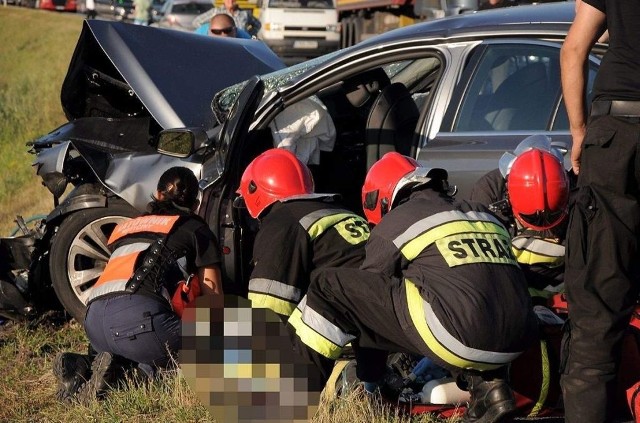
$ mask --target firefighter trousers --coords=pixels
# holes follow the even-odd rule
[[[616,383],[616,375],[620,362],[623,335],[638,297],[640,278],[640,149],[640,119],[605,115],[591,118],[583,146],[577,194],[572,208],[568,231],[565,283],[570,319],[570,336],[563,342],[565,362],[561,381],[567,423],[607,422],[614,418],[613,393]]]
[[[424,339],[424,327],[419,331],[420,319],[412,318],[409,306],[412,291],[419,299],[421,312],[423,303],[417,288],[400,279],[386,277],[358,269],[330,268],[321,270],[314,274],[309,290],[288,321],[296,349],[319,367],[325,380],[329,377],[335,359],[339,357],[342,347],[351,342],[354,348],[357,364],[356,372],[359,379],[368,382],[375,382],[381,379],[386,369],[387,351],[412,353],[429,357],[437,364],[456,373],[462,368],[481,370],[498,369],[514,359],[518,354],[489,353],[497,361],[490,364],[476,363],[446,354],[451,350],[435,341],[427,343]],[[425,318],[422,314],[422,325],[427,326]]]

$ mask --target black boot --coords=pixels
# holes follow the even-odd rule
[[[103,398],[110,389],[114,387],[123,373],[123,369],[116,362],[114,356],[108,352],[100,352],[94,358],[91,364],[91,377],[81,388],[78,394],[78,399],[82,404],[87,404],[94,400]]]
[[[83,384],[90,379],[91,373],[91,360],[89,356],[80,354],[65,352],[57,355],[54,361],[53,372],[58,382],[58,387],[56,392],[56,396],[58,400],[67,402],[71,400],[78,392]]]
[[[464,379],[468,385],[468,389],[471,395],[471,400],[467,409],[462,419],[462,423],[493,423],[502,421],[507,417],[512,416],[516,409],[515,399],[512,391],[505,378],[493,377],[487,375],[465,374]]]

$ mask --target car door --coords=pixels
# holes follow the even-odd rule
[[[233,205],[242,172],[253,157],[249,154],[251,134],[249,129],[264,92],[264,82],[256,76],[247,82],[229,110],[214,147],[214,154],[204,163],[201,184],[203,191],[203,202],[199,214],[204,217],[219,240],[223,254],[222,258],[223,288],[225,293],[240,295],[246,295],[246,282],[249,276],[252,251],[254,228],[247,230],[247,226],[255,223],[247,220],[246,214],[240,213]]]
[[[418,159],[432,167],[443,167],[449,171],[450,182],[457,185],[459,190],[458,198],[467,198],[475,181],[489,171],[497,168],[499,157],[506,151],[512,151],[522,139],[530,135],[540,133],[550,135],[553,143],[566,153],[570,150],[571,141],[565,107],[561,100],[560,67],[559,58],[561,43],[529,40],[487,41],[473,50],[466,61],[459,80],[454,89],[440,126],[431,139],[427,136],[422,138]],[[599,59],[592,57],[590,67],[588,85],[590,94]],[[567,155],[566,166],[570,162]]]

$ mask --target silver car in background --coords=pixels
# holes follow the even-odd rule
[[[209,10],[214,6],[212,0],[166,0],[161,7],[155,16],[153,16],[154,22],[152,26],[179,30],[192,31],[196,29],[193,25],[193,21],[195,17]]]

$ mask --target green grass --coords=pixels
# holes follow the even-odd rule
[[[66,121],[60,102],[60,89],[82,26],[82,16],[21,8],[0,6],[0,105],[0,235],[6,235],[15,226],[13,220],[18,213],[25,217],[47,212],[53,207],[52,196],[42,186],[31,165],[34,156],[28,153],[25,143],[51,131]]]

